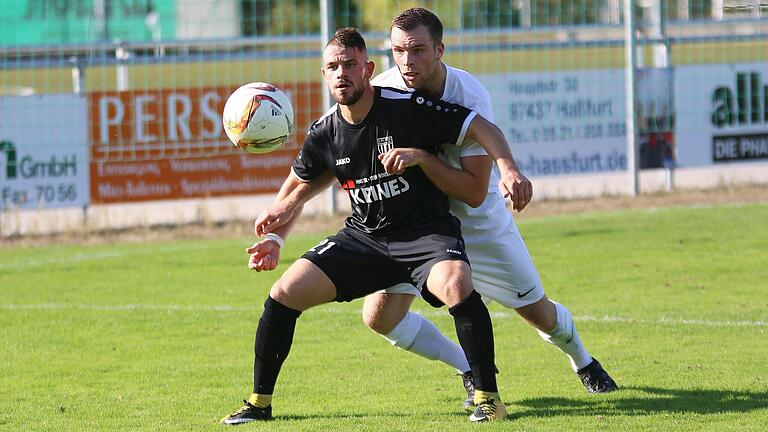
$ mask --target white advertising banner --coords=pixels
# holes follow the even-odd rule
[[[89,204],[89,185],[86,99],[77,95],[65,94],[32,96],[10,96],[0,97],[0,210],[54,208],[82,206]]]
[[[745,161],[768,160],[768,63],[744,63],[683,66],[676,68],[674,81],[676,116],[676,134],[679,166],[700,166],[724,163],[736,163]]]
[[[478,76],[492,96],[495,121],[505,134],[512,148],[516,160],[526,175],[557,175],[606,172],[626,170],[626,135],[624,97],[624,71],[620,69],[536,73],[482,75]]]

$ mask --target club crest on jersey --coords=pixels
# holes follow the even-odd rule
[[[379,154],[383,154],[393,149],[394,148],[393,137],[391,136],[381,137],[377,138],[377,148]]]

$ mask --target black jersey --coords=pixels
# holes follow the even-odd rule
[[[461,106],[433,99],[420,92],[412,93],[385,87],[374,87],[375,97],[371,110],[362,122],[350,125],[342,116],[338,107],[315,122],[311,127],[302,149],[293,163],[293,171],[302,180],[311,181],[329,170],[333,172],[343,189],[348,192],[353,214],[345,221],[348,227],[373,235],[386,235],[424,231],[436,232],[456,232],[459,221],[450,214],[447,196],[436,187],[419,167],[408,168],[402,175],[386,174],[378,156],[393,148],[420,148],[436,155],[442,144],[460,145],[475,113]]]

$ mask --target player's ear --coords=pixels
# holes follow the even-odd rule
[[[442,57],[444,53],[445,47],[443,42],[438,42],[435,47],[436,51],[437,60],[440,60]]]
[[[373,75],[375,68],[375,63],[372,61],[368,60],[365,67],[366,67],[366,79],[371,79]]]

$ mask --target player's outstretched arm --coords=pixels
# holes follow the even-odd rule
[[[255,235],[263,236],[271,232],[278,234],[287,235],[295,222],[295,217],[299,215],[304,204],[324,190],[333,182],[333,176],[329,173],[309,182],[305,182],[292,174],[288,177],[281,188],[275,203],[263,210],[254,223]],[[283,229],[278,231],[278,228],[288,225],[289,230]]]
[[[265,271],[274,270],[279,263],[280,251],[282,247],[281,241],[286,238],[296,223],[303,209],[303,204],[297,204],[290,216],[277,216],[281,224],[276,223],[263,226],[264,221],[268,221],[273,216],[272,207],[265,209],[256,220],[254,224],[255,233],[259,236],[265,235],[270,232],[277,235],[277,238],[266,237],[246,249],[246,253],[249,255],[248,268],[257,271]],[[303,182],[291,175],[287,178],[276,197],[276,205],[291,197],[300,186],[309,185],[309,190],[305,192],[310,198],[326,188],[332,184],[333,178],[330,174],[309,183]]]
[[[518,211],[522,211],[532,199],[533,189],[531,182],[522,174],[513,157],[502,132],[498,127],[478,114],[472,119],[467,134],[467,138],[476,140],[497,163],[501,174],[500,189],[503,195],[511,197],[513,208]]]
[[[413,148],[395,148],[378,157],[388,173],[402,173],[406,168],[418,165],[432,182],[444,193],[473,207],[481,206],[487,195],[488,185],[492,161],[488,156],[473,156],[461,158],[462,169],[456,169],[425,150]]]

